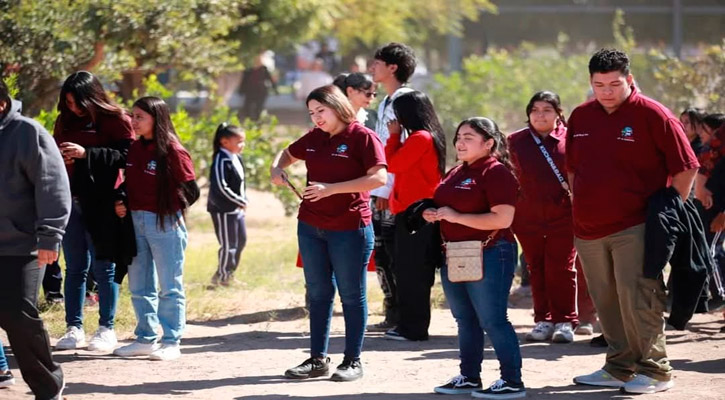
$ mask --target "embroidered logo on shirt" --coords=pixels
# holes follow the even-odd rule
[[[633,130],[631,127],[627,126],[621,130],[620,137],[617,139],[620,140],[629,142],[633,142],[635,141],[633,135]]]
[[[306,151],[309,152],[314,152],[317,151],[313,148],[307,148]]]
[[[342,144],[337,147],[335,153],[332,155],[338,157],[349,158],[348,153],[347,155],[348,147],[346,144]]]
[[[454,187],[457,189],[470,190],[471,190],[473,185],[475,184],[475,181],[471,178],[467,178]]]
[[[577,133],[573,134],[573,137],[585,137],[589,136],[589,133]]]
[[[151,175],[156,175],[156,169],[157,165],[156,161],[152,160],[150,161],[149,161],[144,172]]]

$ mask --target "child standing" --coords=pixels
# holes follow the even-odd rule
[[[210,187],[208,199],[207,210],[211,215],[217,238],[220,244],[218,255],[218,267],[212,278],[212,284],[227,286],[234,281],[234,274],[239,264],[246,241],[245,210],[248,202],[245,190],[244,168],[241,155],[245,145],[245,132],[239,127],[222,123],[216,131],[213,143],[214,151],[210,177]]]

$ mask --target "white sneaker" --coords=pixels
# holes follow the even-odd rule
[[[100,326],[99,328],[89,341],[88,346],[88,351],[100,351],[107,352],[113,350],[117,343],[117,338],[114,330],[103,326]]]
[[[554,332],[552,336],[552,341],[556,343],[571,343],[574,338],[574,334],[572,324],[568,322],[563,323],[557,323],[555,326]]]
[[[641,374],[637,374],[632,380],[624,384],[621,388],[626,392],[640,394],[652,394],[658,392],[665,391],[673,387],[674,387],[674,380],[664,381],[657,380]]]
[[[179,344],[173,343],[174,344],[166,343],[161,345],[158,349],[149,355],[149,360],[160,361],[168,361],[177,359],[181,356]]]
[[[68,327],[66,332],[56,344],[55,347],[56,350],[65,350],[81,348],[86,346],[85,334],[82,328],[80,328],[73,326]]]
[[[128,345],[118,348],[113,351],[113,354],[119,356],[124,357],[147,356],[151,354],[159,348],[159,345],[155,343],[143,343],[135,341]]]
[[[595,386],[610,387],[620,388],[624,386],[625,382],[618,379],[614,377],[603,369],[600,369],[590,374],[586,375],[577,376],[573,379],[574,383],[579,384]]]
[[[594,328],[592,323],[591,323],[585,322],[587,323],[583,323],[579,324],[575,331],[576,335],[593,335],[594,331]]]
[[[542,321],[538,321],[532,331],[526,334],[526,340],[531,341],[545,341],[550,339],[554,331],[554,324],[550,322]]]

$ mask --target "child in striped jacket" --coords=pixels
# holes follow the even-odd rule
[[[207,210],[211,215],[217,238],[220,243],[217,269],[212,278],[212,285],[218,285],[227,286],[234,281],[234,274],[239,264],[242,252],[246,243],[245,211],[248,201],[246,196],[244,170],[241,154],[245,145],[245,132],[239,127],[222,123],[216,131],[213,143],[214,151],[210,177],[210,187],[208,199]]]

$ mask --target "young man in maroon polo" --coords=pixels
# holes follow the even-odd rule
[[[595,98],[577,107],[569,119],[566,147],[567,174],[573,193],[573,212],[575,244],[600,320],[603,333],[609,345],[604,367],[592,374],[574,377],[574,383],[621,388],[629,393],[653,393],[672,388],[671,368],[666,354],[663,315],[666,297],[662,280],[643,279],[645,221],[648,198],[661,187],[672,186],[686,199],[691,189],[698,164],[679,120],[664,106],[640,93],[633,83],[627,54],[613,49],[602,49],[592,56],[589,64],[590,80]]]

